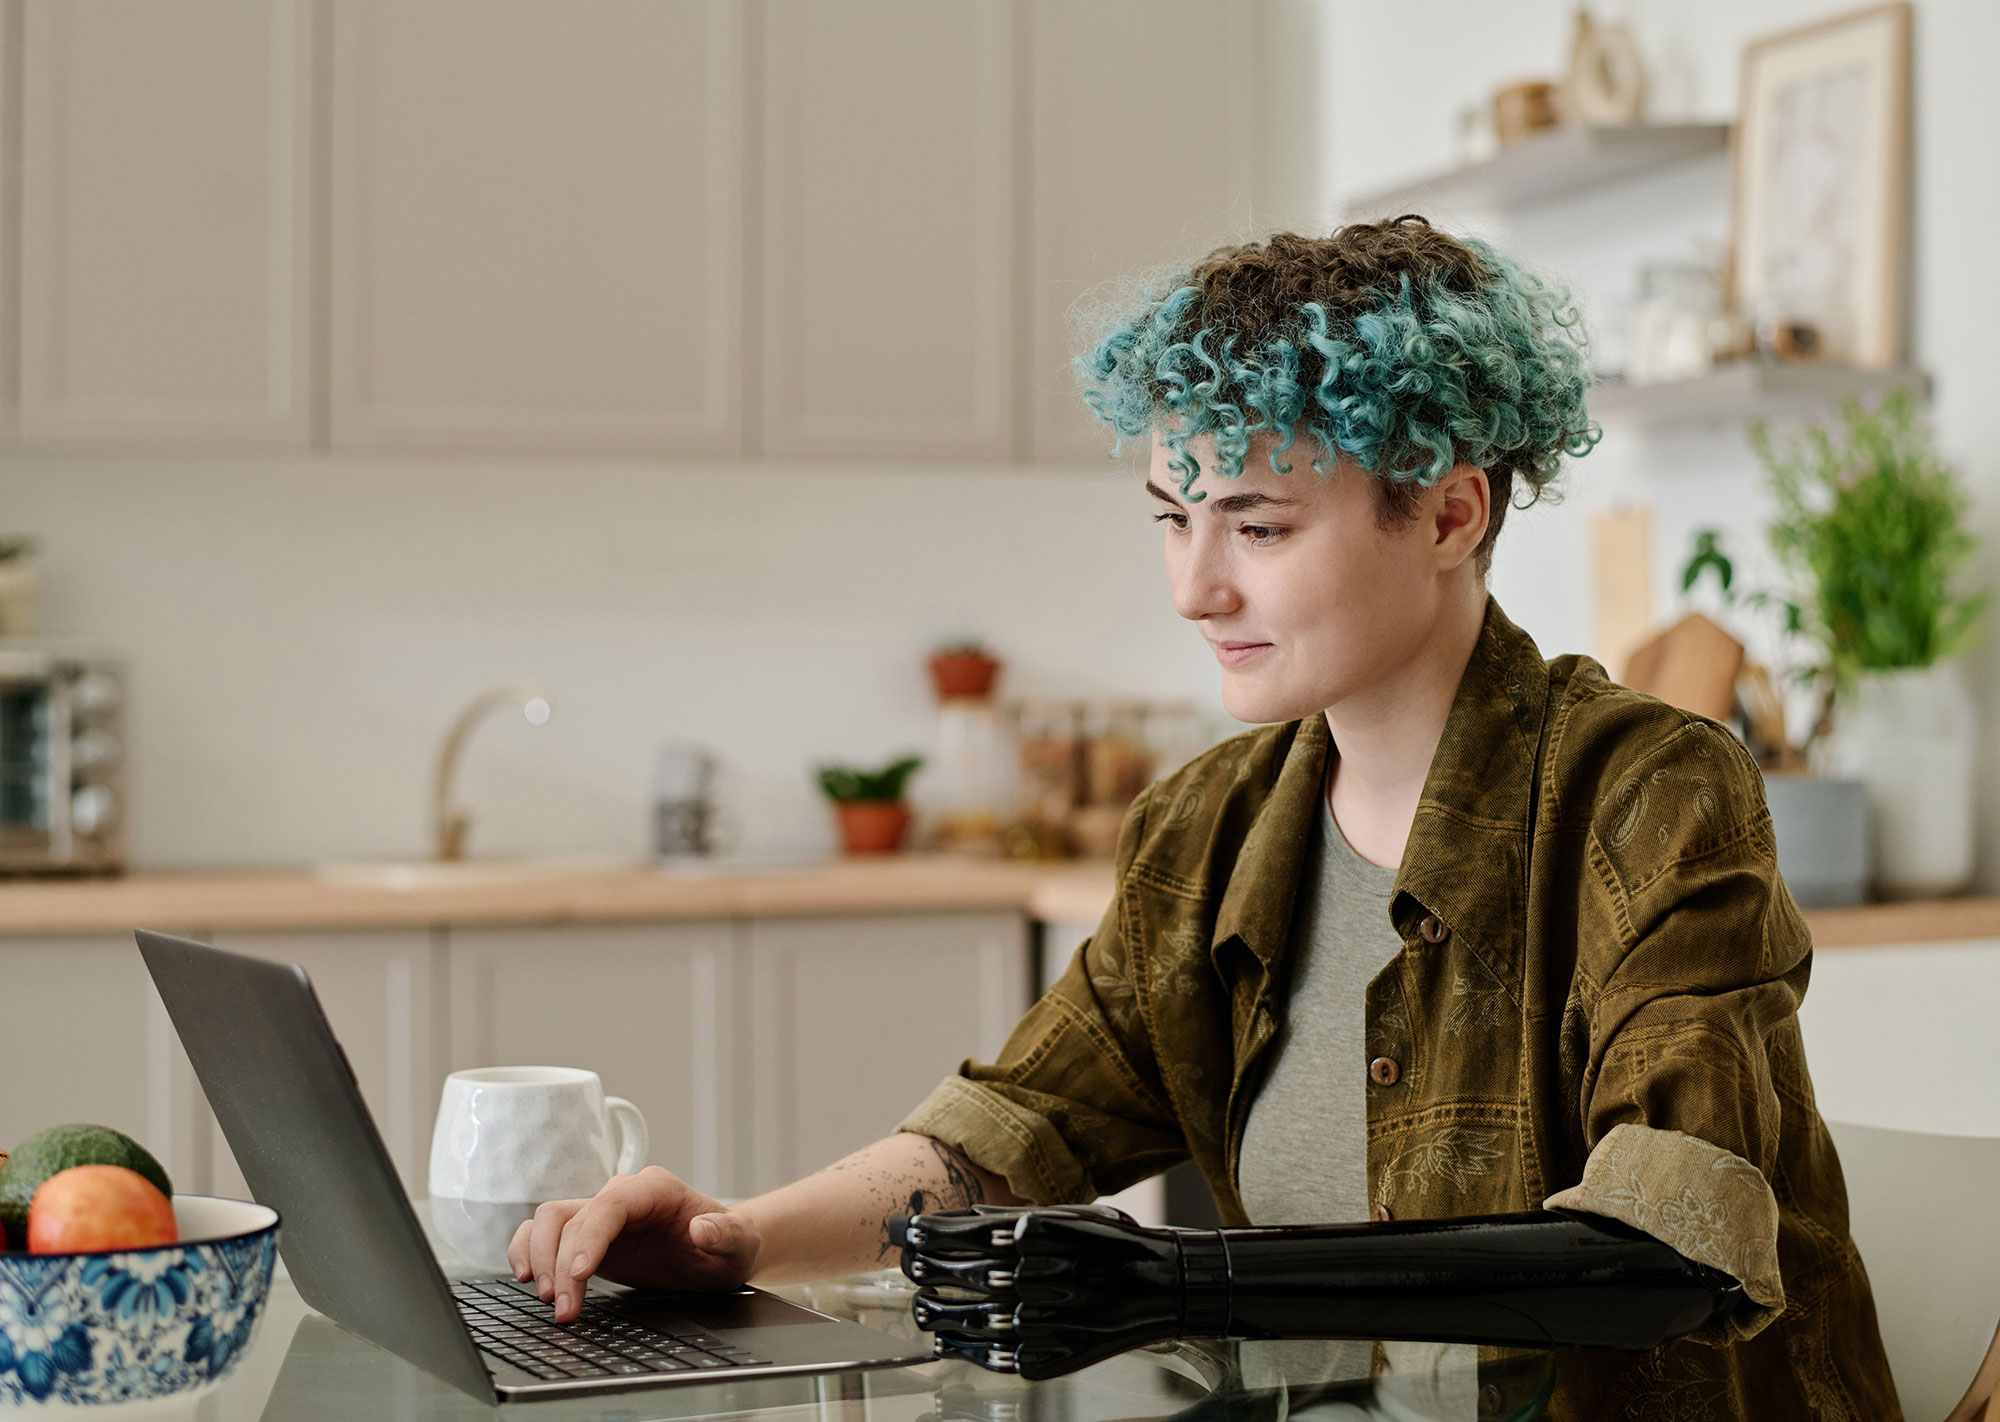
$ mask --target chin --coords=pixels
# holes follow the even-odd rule
[[[1323,705],[1313,703],[1310,697],[1286,695],[1282,689],[1244,684],[1233,676],[1225,675],[1221,689],[1221,698],[1225,711],[1235,720],[1248,724],[1278,724],[1306,718],[1323,710]]]

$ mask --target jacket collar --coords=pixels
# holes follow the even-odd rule
[[[1397,878],[1391,918],[1407,942],[1426,913],[1435,915],[1456,934],[1468,935],[1490,959],[1510,960],[1518,953],[1511,927],[1525,916],[1528,854],[1536,792],[1536,765],[1549,687],[1549,671],[1532,639],[1508,619],[1489,595],[1482,630],[1458,687],[1428,774]],[[1213,944],[1237,937],[1269,969],[1286,951],[1299,884],[1325,781],[1330,735],[1323,715],[1296,722],[1275,782],[1246,829],[1218,907]],[[1504,973],[1513,963],[1493,961]]]
[[[1489,595],[1483,629],[1456,694],[1428,775],[1399,871],[1391,914],[1407,942],[1425,912],[1436,915],[1458,939],[1469,940],[1506,982],[1518,975],[1519,936],[1516,926],[1525,922],[1529,855],[1538,788],[1537,770],[1550,685],[1550,670],[1530,636],[1510,621]]]

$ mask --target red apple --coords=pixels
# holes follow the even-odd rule
[[[176,1243],[178,1235],[170,1200],[139,1173],[120,1166],[91,1163],[62,1170],[49,1177],[35,1190],[29,1205],[27,1246],[31,1253],[48,1254],[143,1248]]]

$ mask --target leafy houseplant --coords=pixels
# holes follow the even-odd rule
[[[1831,698],[1853,692],[1860,674],[1928,667],[1974,646],[1988,594],[1956,592],[1953,579],[1977,543],[1961,525],[1967,502],[1954,474],[1939,456],[1907,390],[1898,388],[1872,412],[1853,400],[1843,405],[1840,437],[1823,426],[1808,427],[1780,446],[1761,422],[1751,428],[1751,444],[1767,471],[1778,514],[1769,529],[1770,546],[1793,586],[1783,605],[1787,631],[1803,635],[1822,650],[1822,661],[1809,672],[1823,681]]]
[[[903,797],[910,777],[923,765],[920,756],[904,756],[879,769],[868,771],[841,765],[824,765],[818,769],[818,783],[835,808],[846,854],[889,853],[899,849],[909,826],[910,810]]]
[[[1751,445],[1765,469],[1777,512],[1767,534],[1785,585],[1781,593],[1753,593],[1746,602],[1780,610],[1785,632],[1813,649],[1793,677],[1818,689],[1818,713],[1804,743],[1820,770],[1865,781],[1876,823],[1874,873],[1879,890],[1898,896],[1954,891],[1970,878],[1972,862],[1973,711],[1952,658],[1975,644],[1988,595],[1959,591],[1956,577],[1977,544],[1963,526],[1965,494],[1937,451],[1908,390],[1896,390],[1871,410],[1852,400],[1843,405],[1838,428],[1810,426],[1779,442],[1761,422],[1751,428]],[[1705,531],[1684,574],[1684,588],[1713,568],[1730,602],[1730,565]]]

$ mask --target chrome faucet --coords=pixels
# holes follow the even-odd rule
[[[553,713],[550,700],[530,685],[510,685],[491,689],[474,698],[454,720],[441,746],[433,779],[432,816],[435,859],[442,861],[455,861],[463,859],[469,830],[469,815],[453,806],[452,789],[459,760],[474,728],[490,711],[517,705],[530,725],[545,725]]]

